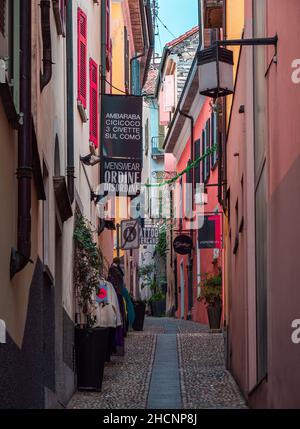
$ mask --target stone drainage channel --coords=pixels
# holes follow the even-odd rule
[[[179,366],[177,346],[177,326],[173,323],[165,323],[164,327],[165,333],[157,335],[157,339],[154,362],[152,369],[152,374],[147,403],[147,409],[182,409],[181,392],[179,370]]]
[[[167,318],[150,318],[146,318],[143,332],[130,332],[126,341],[126,352],[124,357],[114,356],[105,367],[103,383],[101,392],[77,392],[69,403],[67,408],[86,409],[177,409],[240,408],[246,408],[245,401],[229,371],[225,369],[224,350],[224,339],[222,334],[211,334],[206,326],[193,322]]]

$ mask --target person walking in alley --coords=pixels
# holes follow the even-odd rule
[[[120,266],[120,258],[117,257],[113,259],[113,262],[109,269],[108,277],[108,281],[113,285],[117,294],[120,310],[122,317],[122,326],[117,327],[116,332],[115,338],[116,354],[123,357],[125,351],[124,348],[124,338],[126,334],[127,317],[126,312],[126,306],[125,301],[123,297],[124,281],[124,275],[123,271]]]

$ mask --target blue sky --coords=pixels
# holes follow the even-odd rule
[[[161,20],[176,37],[179,36],[198,24],[198,0],[157,0],[159,7],[158,15]],[[163,27],[163,25],[158,21],[161,44],[163,49],[165,44],[175,38]],[[159,39],[157,36],[155,41],[156,45],[155,51],[161,54],[161,49]]]

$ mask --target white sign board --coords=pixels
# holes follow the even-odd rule
[[[138,220],[126,220],[121,222],[121,246],[122,250],[126,250],[137,249],[140,247],[140,225]]]

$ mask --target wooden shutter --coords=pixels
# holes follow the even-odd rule
[[[196,165],[195,169],[195,173],[194,175],[195,187],[198,183],[199,185],[201,180],[200,168],[201,162],[200,162]],[[197,160],[200,156],[201,152],[200,149],[200,145],[201,143],[199,138],[198,140],[196,140],[194,144],[195,148],[194,152],[195,160]]]
[[[84,12],[78,7],[78,99],[82,104],[84,108],[86,108],[87,102],[87,18]]]
[[[90,58],[89,70],[90,68],[90,122],[89,120],[90,128],[90,140],[97,149],[98,145],[98,67],[96,63]]]
[[[209,151],[211,148],[211,122],[209,118],[206,125],[207,127],[207,134],[206,132],[207,140],[206,151]],[[211,165],[211,156],[207,156],[206,160],[207,162],[207,177],[208,179],[210,175]]]

